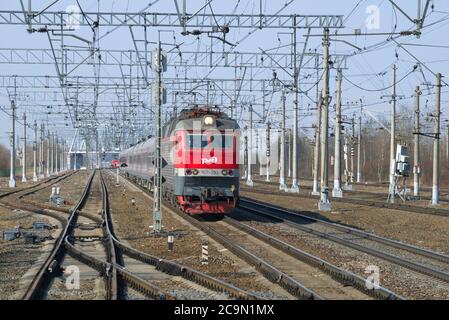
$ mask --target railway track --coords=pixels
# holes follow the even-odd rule
[[[63,265],[81,262],[84,266],[78,265],[86,271],[86,267],[96,271],[105,284],[104,299],[118,299],[124,297],[124,288],[130,288],[147,298],[158,299],[192,298],[185,291],[196,292],[196,298],[211,299],[209,298],[222,299],[236,298],[243,299],[256,299],[257,297],[229,284],[223,282],[210,276],[176,263],[170,262],[134,249],[121,242],[114,236],[109,209],[109,202],[107,188],[100,172],[94,182],[96,173],[92,172],[81,198],[68,217],[45,210],[34,208],[34,212],[52,216],[60,221],[64,228],[57,240],[55,246],[48,257],[38,271],[23,297],[25,299],[36,299],[45,298],[52,289],[56,277],[61,276]],[[124,261],[135,261],[139,271],[150,266],[154,267],[153,276],[155,272],[160,279],[160,274],[164,274],[168,280],[163,283],[163,287],[156,285],[144,278],[145,272],[136,273],[132,271],[124,265]],[[67,213],[67,209],[61,208],[55,208],[61,213]],[[185,288],[184,296],[180,294],[179,288]],[[171,294],[175,287],[178,292]]]
[[[369,199],[365,199],[349,198],[346,197],[342,198],[331,197],[332,201],[337,202],[373,207],[390,209],[403,211],[407,211],[416,213],[433,215],[444,216],[449,216],[449,209],[446,209],[434,207],[426,207],[411,205],[404,203],[388,203],[385,201],[381,201]],[[289,197],[316,199],[318,200],[321,197],[313,195],[301,193],[291,193],[281,192],[272,189],[250,188],[243,187],[241,190],[244,191],[262,194],[273,194],[274,191],[278,196],[290,198]],[[262,185],[266,185],[271,187],[275,185],[273,182],[260,181],[258,180],[256,181]],[[312,188],[304,185],[303,189],[310,189]]]
[[[366,186],[377,187],[383,187],[388,189],[389,187],[389,183],[390,182],[387,181],[383,182],[353,182],[352,185]],[[420,190],[426,192],[432,192],[432,187],[420,186]],[[312,181],[314,180],[310,178],[300,177],[299,180],[302,181]],[[442,192],[449,193],[449,189],[447,188],[440,188],[440,192]],[[269,177],[278,179],[279,181],[279,176],[277,175],[272,175]],[[407,187],[412,189],[414,185],[408,185]],[[260,178],[264,178],[264,176],[262,177]],[[260,181],[262,180],[258,180],[256,181]],[[287,179],[290,180],[290,178]]]
[[[240,202],[240,208],[242,211],[264,216],[278,222],[280,221],[294,228],[302,231],[368,254],[436,279],[449,283],[449,256],[383,237],[346,226],[292,211],[259,201],[242,198]]]
[[[0,199],[3,199],[16,194],[24,192],[27,194],[30,194],[38,191],[48,187],[59,182],[68,178],[73,175],[76,171],[68,171],[61,175],[58,175],[47,178],[45,180],[41,181],[36,184],[28,186],[21,188],[19,188],[0,194]]]
[[[178,263],[164,259],[158,257],[135,249],[120,241],[114,234],[110,215],[109,204],[109,199],[105,206],[105,224],[113,244],[120,253],[128,258],[135,260],[154,267],[158,271],[172,277],[177,277],[176,281],[172,283],[163,283],[164,290],[174,291],[174,286],[185,285],[188,290],[195,290],[194,296],[206,298],[214,298],[218,297],[222,299],[238,298],[241,299],[257,299],[257,296],[211,276]],[[104,199],[108,199],[108,194],[105,181],[102,178],[102,182],[105,193]],[[186,295],[184,292],[182,295]]]
[[[385,299],[404,299],[385,288],[370,289],[367,288],[365,279],[352,273],[337,267],[319,258],[305,252],[276,238],[248,226],[234,219],[227,217],[221,221],[217,220],[197,219],[184,213],[165,202],[166,208],[172,210],[195,227],[202,231],[256,268],[270,281],[278,284],[299,299],[366,299],[370,298]],[[141,188],[147,194],[149,189]]]

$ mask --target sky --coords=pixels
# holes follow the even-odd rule
[[[433,112],[435,96],[435,73],[449,74],[449,43],[446,39],[449,29],[449,1],[433,0],[425,21],[421,36],[400,36],[393,42],[388,34],[415,29],[414,25],[405,15],[416,18],[418,0],[395,0],[403,12],[396,8],[387,0],[320,0],[272,1],[262,0],[262,10],[264,14],[286,14],[316,15],[320,14],[343,15],[345,28],[338,30],[338,36],[334,35],[335,30],[331,30],[331,40],[330,55],[348,54],[347,68],[343,70],[342,97],[344,114],[349,116],[360,111],[360,100],[363,105],[362,119],[367,122],[373,118],[388,118],[391,96],[392,66],[397,65],[399,108],[410,110],[414,107],[414,89],[419,84],[422,89],[422,114]],[[265,50],[281,53],[291,53],[291,29],[255,29],[231,29],[226,39],[232,43],[239,43],[235,48],[216,40],[211,41],[207,36],[182,36],[180,28],[167,29],[152,27],[148,29],[151,49],[155,46],[159,30],[164,30],[161,34],[166,50],[173,50],[172,43],[180,44],[179,51],[212,50],[216,52],[258,52]],[[53,130],[70,139],[74,132],[67,117],[67,106],[50,106],[50,101],[29,101],[25,99],[17,101],[19,115],[26,113],[28,122],[43,121]],[[174,1],[123,0],[107,1],[78,0],[84,12],[122,12],[138,12],[154,2],[145,12],[176,13]],[[316,119],[315,102],[317,75],[315,71],[305,69],[300,71],[299,87],[304,93],[299,96],[300,115],[299,124],[304,134],[311,135],[310,127]],[[51,48],[47,35],[43,33],[27,33],[25,25],[10,25],[0,24],[0,29],[3,36],[0,48]],[[200,12],[219,14],[227,13],[244,14],[259,14],[260,0],[210,1],[210,5],[204,6],[207,1],[191,1],[187,2],[187,12],[193,13],[204,7]],[[99,47],[103,51],[110,49],[135,50],[128,27],[113,28],[100,24],[99,31],[100,36]],[[201,78],[234,78],[235,68],[211,68],[207,66],[168,70],[164,76],[171,77],[177,75]],[[0,53],[0,74],[3,78],[13,75],[56,75],[55,65],[4,64]],[[12,88],[0,87],[0,143],[9,144],[10,121],[8,115],[10,104],[8,94]],[[266,119],[275,124],[279,122],[280,91],[267,92],[265,107],[269,112]],[[314,29],[307,43],[306,52],[322,51],[322,30]],[[246,78],[271,80],[273,71],[254,68]],[[101,75],[120,76],[127,71],[115,66],[103,66],[98,70]],[[46,11],[64,11],[70,6],[78,5],[76,0],[60,0]],[[0,2],[0,11],[21,10],[20,0]],[[335,69],[330,70],[331,118],[335,101]],[[447,120],[448,87],[444,84],[442,91],[443,120]],[[71,34],[88,39],[93,38],[89,27],[82,27]],[[278,78],[284,82],[292,81],[291,70],[276,70]],[[306,30],[299,28],[297,39],[298,51],[303,51]],[[38,11],[54,1],[34,0],[32,9]],[[93,73],[92,66],[81,66],[72,74],[89,75]],[[287,112],[292,115],[293,95],[287,94]],[[112,111],[107,108],[100,108],[98,112],[104,113],[103,125]],[[151,107],[150,93],[144,91],[140,97]],[[243,127],[248,118],[246,110],[238,117]],[[357,28],[363,33],[377,33],[381,35],[353,35]],[[135,28],[135,37],[143,37],[142,28]],[[67,44],[79,45],[79,40],[72,38],[67,40]],[[25,93],[33,90],[18,87],[16,91]],[[261,102],[260,94],[255,94],[254,101]],[[262,107],[258,105],[255,110],[260,116]],[[141,113],[152,112],[142,108]],[[319,81],[318,90],[323,86]],[[321,80],[321,70],[317,76]],[[291,126],[291,117],[287,125]],[[28,130],[29,139],[32,131]],[[426,1],[422,0],[422,8]]]

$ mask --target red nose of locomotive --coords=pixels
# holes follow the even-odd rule
[[[180,128],[174,132],[173,140],[175,145],[173,155],[174,177],[175,194],[182,209],[189,214],[206,213],[216,213],[223,214],[231,211],[235,208],[238,198],[239,185],[238,140],[235,121],[216,114],[207,113],[189,120],[188,126],[186,123],[176,126]]]

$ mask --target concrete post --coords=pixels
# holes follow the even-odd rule
[[[59,173],[59,142],[59,138],[57,134],[55,134],[55,158],[54,173],[57,174]]]
[[[340,68],[337,73],[336,84],[336,104],[335,127],[335,131],[334,162],[334,183],[333,187],[332,196],[335,197],[341,198],[343,195],[341,187],[341,92],[342,72]]]
[[[389,196],[390,202],[394,204],[396,190],[395,179],[394,174],[395,168],[395,124],[396,102],[396,72],[397,68],[396,65],[393,65],[393,89],[392,100],[391,121],[390,154],[390,177]]]
[[[15,147],[15,124],[16,110],[15,101],[13,100],[11,101],[12,117],[11,115],[12,123],[11,131],[10,144],[11,148],[10,153],[10,174],[9,187],[11,188],[15,188],[16,186],[15,171],[15,156],[16,152]]]
[[[415,91],[416,95],[415,94],[416,103],[415,107],[414,128],[415,132],[414,133],[414,167],[413,171],[414,175],[414,196],[419,196],[419,187],[420,165],[420,158],[419,160],[420,152],[419,150],[420,146],[420,97],[421,93],[419,85],[417,86]]]
[[[34,182],[38,181],[37,170],[37,123],[35,119],[33,129],[34,127],[34,133],[33,152],[33,180]]]
[[[292,151],[292,164],[291,162],[292,170],[292,185],[289,191],[295,193],[299,193],[298,168],[299,157],[298,146],[298,89],[299,91],[298,84],[299,78],[298,80],[297,58],[296,60],[297,52],[297,29],[295,26],[293,29],[293,54],[295,58],[293,60],[294,87],[295,91],[294,90],[293,113],[293,128]],[[296,25],[296,18],[294,18],[294,25]]]
[[[270,127],[270,123],[271,122],[267,121],[266,142],[266,181],[269,182],[270,180],[270,175],[269,171],[270,167],[270,151],[271,153],[270,146]]]
[[[317,104],[317,122],[315,130],[315,144],[314,148],[313,177],[312,195],[319,195],[320,193],[318,189],[318,181],[320,162],[320,152],[321,130],[321,103],[322,105],[321,99],[318,99]]]
[[[45,124],[41,123],[40,132],[40,140],[39,159],[39,178],[44,178],[44,131],[45,133],[44,125]]]
[[[328,151],[328,123],[329,101],[329,29],[325,28],[324,32],[323,43],[323,66],[324,70],[323,81],[323,86],[322,113],[322,124],[321,147],[321,195],[320,200],[318,204],[318,209],[321,211],[330,211],[332,207],[328,197],[328,162],[329,158]]]
[[[280,170],[279,189],[285,191],[286,191],[286,136],[285,138],[286,131],[285,124],[286,126],[285,104],[285,93],[286,92],[282,91],[281,102],[281,123],[280,156]]]
[[[361,183],[362,181],[362,177],[361,158],[361,151],[362,131],[362,127],[361,116],[359,116],[358,140],[357,145],[357,183]]]
[[[441,91],[441,74],[439,73],[437,74],[436,95],[435,107],[434,122],[434,130],[435,136],[433,148],[433,175],[432,198],[432,205],[439,205],[439,182],[440,164],[439,160],[440,154],[440,113]]]
[[[55,152],[55,137],[54,133],[51,133],[51,138],[50,136],[51,141],[50,146],[50,175],[53,175],[54,173],[54,162],[55,156],[54,158]]]
[[[51,136],[49,130],[47,133],[47,149],[46,166],[46,173],[47,177],[50,177],[51,173],[50,172],[50,167],[51,157],[50,159],[51,153],[50,154],[51,144]]]
[[[26,146],[27,142],[26,129],[27,125],[26,118],[26,113],[24,113],[23,116],[23,135],[22,160],[22,182],[25,182],[26,184],[27,180],[26,175],[27,167],[26,160],[27,162],[26,153]]]
[[[252,134],[253,128],[253,109],[252,105],[249,105],[249,127],[248,148],[248,152],[247,179],[246,184],[251,187],[253,186],[253,182],[251,173],[252,159],[252,154],[253,138]]]
[[[162,106],[163,102],[162,91],[162,72],[163,68],[162,61],[162,57],[160,37],[160,31],[158,35],[159,36],[158,40],[157,55],[158,57],[156,65],[157,69],[156,75],[157,91],[157,125],[156,129],[157,133],[156,156],[156,172],[153,198],[154,196],[153,209],[153,229],[156,234],[162,231],[162,213],[161,209],[162,201],[162,132]]]

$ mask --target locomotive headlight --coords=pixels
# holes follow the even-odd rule
[[[209,126],[213,125],[215,121],[214,117],[210,116],[205,116],[203,120],[204,124],[205,125],[209,125]]]

